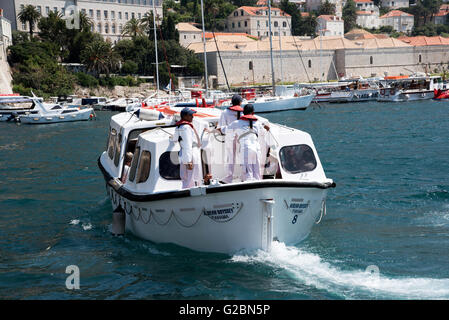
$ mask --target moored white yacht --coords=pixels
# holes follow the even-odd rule
[[[302,131],[270,122],[270,131],[265,133],[267,144],[262,144],[261,163],[265,169],[263,180],[244,182],[240,181],[240,168],[237,164],[233,182],[229,184],[218,183],[225,175],[223,160],[224,151],[223,136],[203,132],[204,128],[214,129],[217,125],[222,110],[211,108],[197,108],[193,123],[201,137],[202,173],[212,175],[210,183],[187,189],[182,189],[178,161],[179,143],[171,141],[181,108],[165,107],[158,110],[140,110],[140,114],[120,113],[111,117],[107,150],[101,154],[98,164],[105,178],[107,192],[111,199],[113,208],[113,229],[119,230],[123,228],[139,237],[159,243],[172,243],[198,251],[217,252],[231,254],[243,249],[257,249],[270,250],[271,242],[275,240],[294,245],[307,237],[313,226],[324,216],[327,190],[335,186],[334,182],[327,178],[310,135]],[[128,151],[134,154],[129,173],[122,183],[121,179],[124,169],[124,157]],[[260,121],[268,121],[258,116]]]
[[[110,100],[103,105],[101,107],[102,110],[121,111],[133,111],[141,107],[142,104],[138,98],[120,98],[116,99]]]
[[[81,109],[77,107],[65,107],[58,104],[50,104],[41,102],[37,97],[30,98],[38,111],[36,113],[24,114],[18,116],[18,120],[22,123],[29,124],[43,124],[64,122],[68,122],[88,120],[92,119],[94,117],[93,108],[85,108]]]

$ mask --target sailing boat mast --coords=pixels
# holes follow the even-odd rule
[[[203,37],[204,59],[205,77],[205,84],[206,90],[205,94],[207,98],[208,92],[208,80],[207,61],[206,43],[205,36],[205,30],[204,17],[204,13],[203,0],[201,0],[201,5],[202,23],[202,31]]]
[[[271,64],[272,82],[272,95],[275,96],[275,79],[274,70],[273,53],[272,38],[271,19],[271,0],[268,0],[269,18],[269,28],[270,46],[270,52]]]
[[[153,5],[153,21],[154,33],[155,49],[156,67],[156,82],[157,86],[156,97],[158,100],[159,96],[159,73],[158,64],[159,66],[158,59],[158,52],[157,41],[156,22],[156,12],[154,2],[154,0],[152,1]],[[171,92],[171,87],[170,90]]]

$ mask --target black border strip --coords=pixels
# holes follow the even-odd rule
[[[324,189],[333,188],[336,186],[335,182],[329,183],[307,182],[282,181],[276,182],[271,182],[266,181],[241,184],[225,185],[206,189],[206,194],[211,194],[224,192],[239,191],[250,189],[259,189],[272,187],[293,188],[313,188]],[[190,190],[172,191],[154,194],[137,195],[128,191],[121,185],[116,183],[112,176],[108,173],[102,165],[100,160],[101,156],[98,159],[98,165],[103,174],[107,184],[113,188],[118,193],[129,200],[139,202],[155,201],[168,199],[190,197]]]

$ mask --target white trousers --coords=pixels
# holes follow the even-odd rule
[[[241,151],[242,161],[240,165],[242,170],[241,177],[242,181],[261,180],[260,165],[259,158],[259,154],[258,150],[254,150],[254,149],[242,146]]]
[[[201,181],[202,179],[201,177],[200,168],[199,164],[193,164],[193,169],[188,171],[186,163],[185,165],[181,163],[180,166],[180,175],[182,182],[182,188],[190,188],[195,187],[201,185]]]

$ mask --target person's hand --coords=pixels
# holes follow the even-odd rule
[[[209,133],[210,133],[210,130],[208,128],[204,128],[204,130],[202,131]]]
[[[264,125],[264,127],[268,132],[270,129],[271,128],[267,125]]]
[[[188,170],[193,170],[193,164],[194,163],[190,162],[186,164]]]

